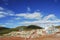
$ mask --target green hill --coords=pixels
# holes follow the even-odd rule
[[[44,29],[42,27],[34,25],[30,25],[26,28],[29,29]]]
[[[0,35],[7,33],[11,32],[10,31],[10,28],[8,28],[0,26]]]
[[[3,30],[10,29],[5,27],[0,26],[0,30]]]
[[[15,28],[12,28],[0,27],[0,35],[1,35],[14,31],[24,30],[28,30],[37,29],[41,29],[43,28],[35,25],[30,25],[28,26],[19,26]]]
[[[27,26],[19,26],[15,28],[15,29],[19,30],[17,29],[22,30],[27,30],[38,29],[44,29],[42,27],[34,25],[31,25]]]
[[[26,27],[26,30],[38,29],[44,29],[42,27],[34,25],[30,25]]]
[[[56,28],[60,28],[60,26],[55,26]]]

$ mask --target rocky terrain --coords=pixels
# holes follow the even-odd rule
[[[60,28],[60,27],[57,27],[59,29],[59,31],[56,32],[54,31],[55,30],[54,27],[48,29],[48,31],[50,31],[50,34],[46,32],[46,30],[40,27],[41,28],[37,27],[37,26],[31,25],[25,28],[25,27],[22,27],[22,28],[21,27],[17,27],[17,29],[19,28],[19,30],[14,29],[14,31],[11,31],[2,35],[0,35],[0,40],[60,40],[60,29],[59,28]],[[9,30],[9,28],[4,28],[5,31],[7,29]],[[28,28],[28,30],[26,28]],[[21,28],[21,31],[20,28]],[[24,28],[22,29],[22,28]],[[34,27],[35,27],[35,28]],[[37,27],[37,28],[36,27]],[[1,30],[2,30],[2,29]],[[10,29],[11,30],[11,29]],[[54,29],[54,30],[53,30]]]

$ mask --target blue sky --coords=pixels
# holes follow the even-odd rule
[[[60,0],[0,0],[0,24],[1,26],[9,27],[12,28],[12,27],[16,27],[17,26],[31,25],[31,24],[40,26],[45,27],[49,25],[49,26],[53,24],[54,25],[56,26],[56,25],[60,25]],[[48,24],[48,23],[50,23]],[[49,24],[50,24],[50,25]]]

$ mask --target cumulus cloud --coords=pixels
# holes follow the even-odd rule
[[[54,14],[50,14],[50,15],[44,17],[43,20],[57,20],[57,18]]]
[[[16,14],[16,16],[21,17],[21,16],[28,19],[40,19],[42,16],[40,12],[36,12],[32,13],[24,13]]]
[[[5,15],[9,13],[3,12],[5,11],[0,11],[0,15],[3,14]]]
[[[46,16],[45,16],[40,12],[36,12],[36,11],[32,13],[23,13],[15,14],[15,16],[19,17],[23,17],[27,19],[38,19],[35,21],[24,21],[19,23],[19,24],[24,25],[38,25],[44,27],[46,26],[46,28],[49,24],[49,26],[53,25],[57,26],[55,25],[59,25],[57,24],[60,23],[60,19],[58,19],[56,15],[52,14],[50,14]],[[21,18],[15,18],[19,20]]]
[[[47,20],[48,21],[40,20],[38,21],[26,21],[21,23],[21,24],[26,25],[32,25],[30,24],[35,25],[40,25],[38,26],[45,25],[49,25],[47,24],[51,25],[50,24],[52,25],[58,23],[60,23],[60,20],[55,21],[51,21]]]
[[[19,20],[23,18],[23,19],[30,19],[30,21],[24,20],[24,21],[22,20],[23,22],[19,22],[19,24],[21,24],[21,25],[38,25],[38,26],[47,27],[48,25],[51,26],[53,24],[53,25],[60,25],[58,23],[60,23],[60,19],[58,19],[56,15],[53,14],[49,14],[49,15],[45,16],[40,12],[35,11],[35,12],[32,13],[26,12],[26,13],[16,13],[15,15],[13,11],[7,10],[7,11],[2,11],[3,9],[2,7],[0,7],[1,11],[0,11],[0,18],[2,18],[2,17],[7,17],[7,16],[14,16],[14,18],[13,19],[15,19],[13,20],[14,21],[14,20]],[[31,21],[31,19],[38,19],[34,21]],[[28,11],[30,11],[30,8],[28,8]],[[6,23],[6,25],[9,25],[9,23]],[[21,17],[23,17],[21,18]],[[5,9],[4,9],[5,10]],[[38,10],[39,11],[39,10]],[[57,23],[57,24],[56,24]]]
[[[44,27],[55,25],[55,26],[58,25],[58,23],[60,23],[60,19],[57,18],[54,14],[50,14],[50,15],[44,16],[44,17],[42,16],[40,17],[40,14],[38,18],[39,18],[38,20],[35,21],[26,21],[19,24],[22,24],[22,25],[38,25]],[[36,16],[34,18],[36,18]],[[53,19],[51,20],[51,19]],[[43,18],[42,17],[43,17]]]

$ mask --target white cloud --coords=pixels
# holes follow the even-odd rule
[[[29,19],[38,19],[35,21],[27,21],[19,23],[19,24],[26,25],[32,25],[30,24],[34,25],[45,26],[49,26],[47,25],[51,26],[52,24],[57,25],[59,25],[55,23],[60,23],[60,19],[57,18],[56,15],[52,14],[50,14],[46,16],[42,15],[42,13],[38,12],[34,11],[36,12],[30,13],[21,13],[14,15],[18,17],[22,17]],[[39,10],[38,9],[38,11],[39,11]],[[18,18],[18,19],[19,19],[20,18]]]
[[[11,20],[13,23],[14,20],[18,20],[23,19],[21,17],[25,18],[26,19],[31,19],[29,20],[34,19],[38,19],[34,21],[26,21],[28,20],[25,21],[21,20],[24,22],[19,22],[19,24],[24,25],[32,25],[30,24],[35,25],[46,27],[49,25],[50,27],[52,24],[56,25],[60,25],[55,23],[60,23],[60,19],[58,19],[56,15],[52,14],[50,14],[46,16],[45,16],[40,12],[36,12],[36,11],[32,13],[27,13],[29,12],[25,13],[22,13],[14,14],[14,12],[9,10],[7,11],[0,11],[0,18],[10,16],[14,16],[13,20],[14,19],[13,21]],[[8,25],[11,23],[6,23],[6,25]],[[30,11],[30,8],[28,8],[28,11]],[[2,10],[4,8],[0,8]],[[11,24],[12,26],[12,22]],[[39,11],[39,10],[38,9],[38,11]],[[9,20],[9,22],[10,22],[10,21]]]
[[[1,12],[0,10],[0,18],[6,17],[7,13],[5,12]]]
[[[51,15],[45,16],[42,18],[42,16],[40,17],[41,16],[38,17],[39,19],[35,21],[26,21],[19,24],[26,25],[36,25],[44,27],[55,25],[55,26],[59,24],[57,23],[60,23],[60,19],[59,19],[53,14],[49,14]],[[51,19],[52,19],[52,20],[51,21]]]
[[[34,19],[32,18],[38,19],[43,16],[38,12],[35,12],[31,14],[28,14],[24,17],[32,19],[30,18]]]
[[[43,20],[48,20],[53,19],[51,20],[56,20],[57,18],[54,14],[50,14],[50,15],[44,17]]]
[[[16,16],[21,17],[21,16],[28,19],[40,19],[42,16],[40,12],[36,12],[32,13],[24,13],[16,14]]]
[[[4,15],[9,14],[3,11],[0,11],[0,14],[6,14]]]
[[[4,15],[0,15],[0,18],[5,17]]]
[[[31,21],[26,21],[19,24],[26,25],[37,25],[43,27],[49,27],[53,25],[56,26],[56,25],[60,25],[60,24],[57,23],[60,23],[60,21],[35,21],[29,22]]]
[[[2,7],[0,7],[0,10],[4,10],[4,8]]]

